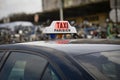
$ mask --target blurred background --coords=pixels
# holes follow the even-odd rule
[[[0,44],[18,43],[22,42],[37,41],[45,40],[62,39],[116,39],[120,40],[120,0],[0,0]],[[77,33],[75,34],[66,34],[62,35],[60,33],[58,37],[51,36],[51,34],[45,34],[41,31],[43,31],[45,27],[50,26],[51,22],[58,20],[56,21],[61,20],[69,21],[70,25],[75,27],[77,31]]]

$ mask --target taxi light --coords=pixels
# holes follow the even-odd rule
[[[55,34],[68,33],[77,33],[76,29],[74,28],[76,27],[71,26],[68,21],[53,21],[50,26],[45,28],[43,31],[43,33],[50,34]]]

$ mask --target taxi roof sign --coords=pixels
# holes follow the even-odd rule
[[[71,26],[68,21],[53,21],[50,26],[45,28],[43,31],[43,33],[50,34],[56,33],[54,34],[61,33],[77,33],[76,28]]]

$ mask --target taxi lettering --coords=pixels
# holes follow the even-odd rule
[[[71,30],[69,29],[68,28],[68,23],[66,22],[56,22],[54,31],[62,32],[60,31],[65,32],[63,31],[68,32]]]
[[[55,29],[68,29],[68,23],[66,22],[56,22]]]

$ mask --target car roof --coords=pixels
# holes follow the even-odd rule
[[[74,39],[73,41],[72,39],[70,43],[75,44],[80,44],[78,43],[83,44],[85,43],[86,45],[86,43],[91,44],[115,44],[120,45],[120,39]]]
[[[100,52],[105,51],[120,50],[120,45],[112,44],[87,44],[89,43],[85,44],[56,44],[46,43],[43,41],[36,41],[34,42],[20,43],[20,45],[29,45],[42,46],[52,48],[57,50],[62,51],[68,54],[75,55],[85,54],[89,53]]]
[[[120,45],[112,44],[90,44],[86,43],[82,44],[55,44],[51,42],[49,43],[44,42],[46,41],[36,41],[32,42],[27,42],[23,43],[11,44],[4,45],[2,46],[1,44],[0,49],[4,49],[11,50],[9,49],[18,50],[23,50],[21,49],[25,50],[25,47],[28,47],[32,49],[33,47],[34,49],[37,48],[45,51],[46,49],[46,52],[48,48],[51,49],[52,49],[64,52],[64,53],[72,55],[78,55],[92,53],[106,51],[120,50]]]

